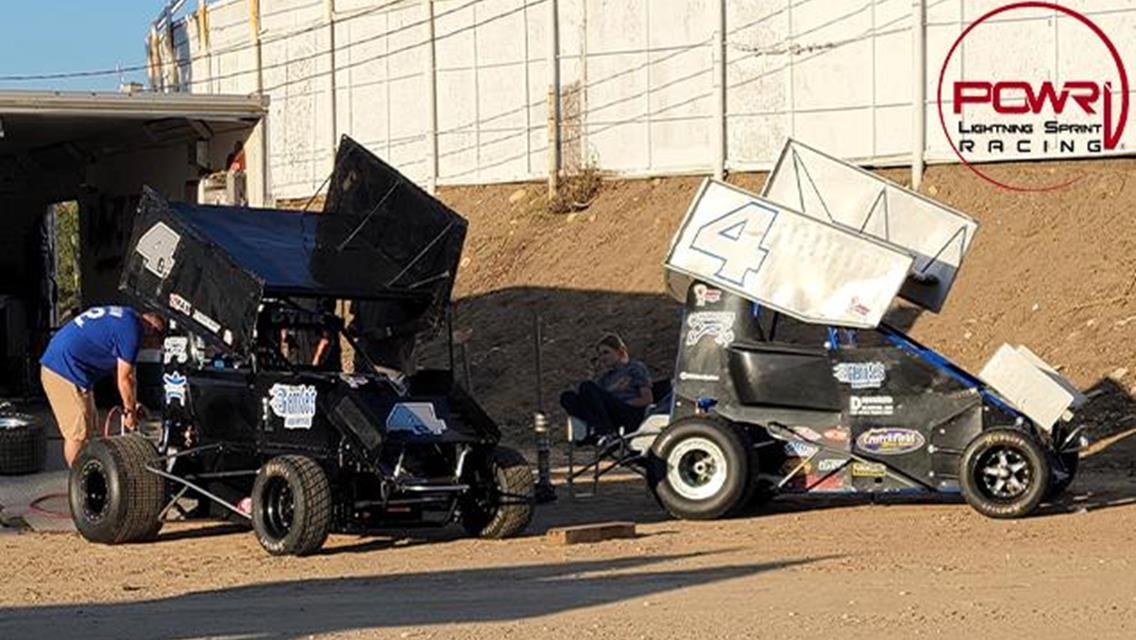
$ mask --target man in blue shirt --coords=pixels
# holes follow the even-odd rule
[[[95,426],[96,414],[93,396],[93,386],[99,380],[115,372],[122,403],[124,427],[134,430],[138,421],[135,362],[142,347],[158,347],[166,325],[162,317],[153,313],[138,314],[133,308],[116,306],[91,307],[60,329],[52,339],[40,361],[43,387],[64,440],[64,456],[70,467]]]

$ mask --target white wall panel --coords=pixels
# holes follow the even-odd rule
[[[847,158],[879,162],[901,161],[912,152],[912,0],[729,0],[725,5],[727,28],[725,43],[727,167],[736,170],[769,168],[788,135]],[[336,0],[334,84],[323,0],[260,0],[265,84],[272,100],[269,119],[271,175],[275,197],[301,197],[314,191],[328,174],[336,134],[348,133],[421,183],[429,178],[430,135],[427,105],[427,9],[422,0]],[[563,161],[570,169],[589,161],[606,171],[639,174],[711,171],[717,113],[714,46],[719,0],[559,0]],[[473,183],[543,178],[547,170],[549,0],[434,0],[439,183]],[[979,27],[995,37],[963,46],[947,69],[947,78],[1014,75],[1060,79],[1110,73],[1101,45],[1076,21],[1040,10]],[[224,0],[209,4],[210,51],[203,50],[196,24],[180,24],[174,31],[175,55],[183,70],[183,91],[245,93],[256,90],[256,74],[247,0]],[[936,98],[940,70],[947,51],[965,25],[1006,0],[927,0],[927,157],[932,160],[955,158],[940,128]],[[1136,68],[1136,50],[1126,45],[1136,31],[1136,0],[1067,0],[1066,5],[1087,13],[1115,39],[1131,68]],[[1125,133],[1125,145],[1135,144],[1136,125]],[[331,113],[333,83],[337,113]]]

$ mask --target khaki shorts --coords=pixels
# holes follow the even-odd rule
[[[92,390],[83,390],[73,383],[47,368],[41,367],[41,378],[42,384],[60,431],[66,440],[86,440],[95,428],[96,412]]]

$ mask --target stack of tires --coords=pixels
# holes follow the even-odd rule
[[[46,436],[42,425],[31,416],[0,408],[0,475],[12,475],[36,473],[43,469],[45,463],[46,447]]]

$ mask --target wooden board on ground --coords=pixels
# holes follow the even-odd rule
[[[606,522],[591,524],[553,528],[548,530],[545,537],[547,541],[553,544],[564,545],[587,543],[593,543],[611,539],[635,537],[635,522]]]

